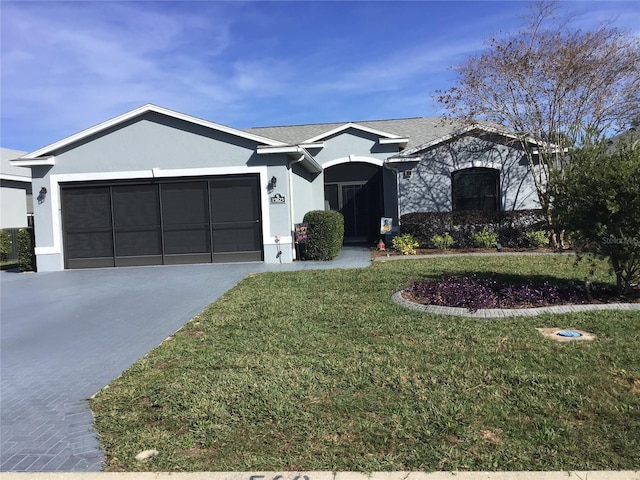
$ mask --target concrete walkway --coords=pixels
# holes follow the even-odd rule
[[[345,247],[339,258],[331,262],[299,262],[270,265],[262,263],[186,265],[78,270],[43,273],[26,273],[0,272],[1,291],[0,320],[0,471],[52,471],[73,472],[100,471],[104,458],[92,427],[92,415],[86,400],[135,362],[249,274],[256,272],[366,267],[371,262],[368,248]]]

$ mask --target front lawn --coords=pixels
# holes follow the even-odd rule
[[[631,470],[640,468],[640,312],[610,311],[488,321],[431,315],[405,309],[391,302],[391,294],[411,281],[448,274],[493,273],[535,279],[582,281],[589,272],[589,265],[574,266],[572,255],[549,256],[436,258],[377,263],[366,269],[257,274],[250,276],[199,315],[174,336],[138,362],[91,401],[109,471],[354,470]],[[559,343],[538,334],[536,327],[576,328],[597,334],[596,341]],[[150,448],[160,453],[147,463],[137,463],[134,455]],[[591,280],[613,282],[613,278],[602,265]]]

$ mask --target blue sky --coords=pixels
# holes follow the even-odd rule
[[[96,1],[1,1],[1,89],[0,146],[29,152],[147,103],[151,103],[236,128],[258,126],[350,121],[439,115],[443,112],[434,99],[435,90],[453,86],[456,77],[447,69],[482,49],[488,36],[512,33],[520,26],[530,3],[517,1],[330,2]],[[640,0],[628,1],[561,1],[561,11],[576,14],[574,25],[589,29],[610,18],[616,26],[640,33]]]

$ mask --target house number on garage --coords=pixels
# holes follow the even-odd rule
[[[282,195],[278,193],[271,197],[271,204],[285,204],[286,202],[286,198]]]

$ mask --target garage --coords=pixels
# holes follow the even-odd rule
[[[220,262],[263,261],[263,254],[259,180],[258,175],[248,174],[190,178],[174,178],[152,179],[148,181],[96,182],[61,184],[61,202],[65,269],[83,268]]]

